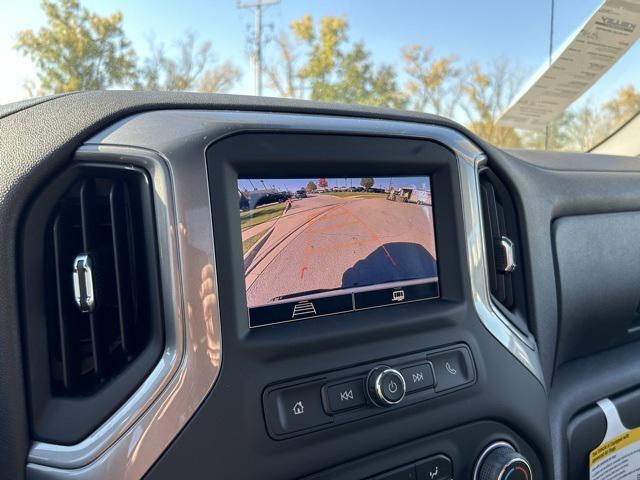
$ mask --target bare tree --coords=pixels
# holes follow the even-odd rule
[[[632,84],[618,89],[614,98],[604,103],[604,109],[609,118],[610,128],[612,130],[623,124],[640,111],[640,92]]]
[[[168,54],[163,44],[156,44],[154,38],[150,39],[150,56],[145,59],[141,74],[141,80],[138,86],[143,89],[151,90],[221,92],[230,90],[241,76],[240,69],[230,62],[219,64],[213,51],[211,42],[207,41],[198,42],[197,37],[194,33],[187,32],[183,38],[176,42],[177,53],[173,56]]]
[[[498,125],[497,121],[500,115],[513,99],[522,82],[523,74],[505,58],[499,58],[491,62],[485,69],[476,63],[470,64],[463,89],[464,94],[467,101],[461,104],[469,119],[469,128],[484,139],[499,146],[512,147],[521,147],[521,139],[515,129]]]
[[[566,134],[568,138],[565,149],[580,151],[587,151],[606,136],[609,130],[607,117],[600,107],[592,107],[593,102],[587,100],[581,107],[572,110],[572,119],[566,127]]]
[[[524,130],[520,131],[520,135],[523,147],[530,149],[565,150],[570,149],[572,141],[568,131],[569,127],[575,120],[575,113],[571,110],[567,110],[549,124],[545,130]]]
[[[197,88],[199,92],[208,92],[212,93],[217,92],[229,92],[241,77],[241,72],[237,66],[231,62],[227,61],[219,65],[204,72],[202,75]]]
[[[277,91],[280,96],[290,98],[301,98],[304,94],[303,82],[298,73],[299,70],[298,63],[299,54],[298,49],[298,44],[293,41],[286,32],[283,32],[273,40],[277,51],[277,60],[269,65],[265,66],[264,70],[268,78],[271,87]]]

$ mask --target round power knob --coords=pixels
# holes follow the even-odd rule
[[[391,406],[398,403],[404,398],[406,391],[406,386],[404,378],[398,370],[382,365],[371,370],[367,379],[369,397],[373,403],[381,407]]]
[[[530,465],[524,456],[516,451],[511,445],[505,442],[496,442],[485,449],[478,459],[474,472],[474,480],[532,480],[532,474]]]

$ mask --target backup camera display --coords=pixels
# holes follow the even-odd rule
[[[246,293],[250,325],[254,327],[422,300],[438,297],[439,290],[430,177],[388,177],[271,179],[238,179],[238,202],[242,236]]]

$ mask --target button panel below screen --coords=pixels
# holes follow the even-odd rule
[[[460,345],[428,352],[411,354],[391,359],[384,359],[384,366],[390,371],[400,373],[388,378],[388,385],[381,385],[392,401],[383,408],[369,398],[365,384],[370,372],[381,366],[381,361],[326,373],[321,378],[315,377],[289,384],[280,384],[266,389],[263,397],[265,417],[270,435],[280,438],[299,435],[334,425],[338,425],[433,398],[439,395],[474,383],[476,376],[471,353],[468,347]],[[391,381],[401,383],[403,378],[406,386],[406,395],[395,397],[396,389],[391,385]]]

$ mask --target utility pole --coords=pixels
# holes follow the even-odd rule
[[[252,55],[254,63],[254,86],[256,95],[261,96],[262,94],[262,15],[263,7],[271,6],[279,3],[281,0],[257,0],[252,3],[243,3],[238,0],[237,7],[240,8],[255,8],[255,27],[254,46]]]

